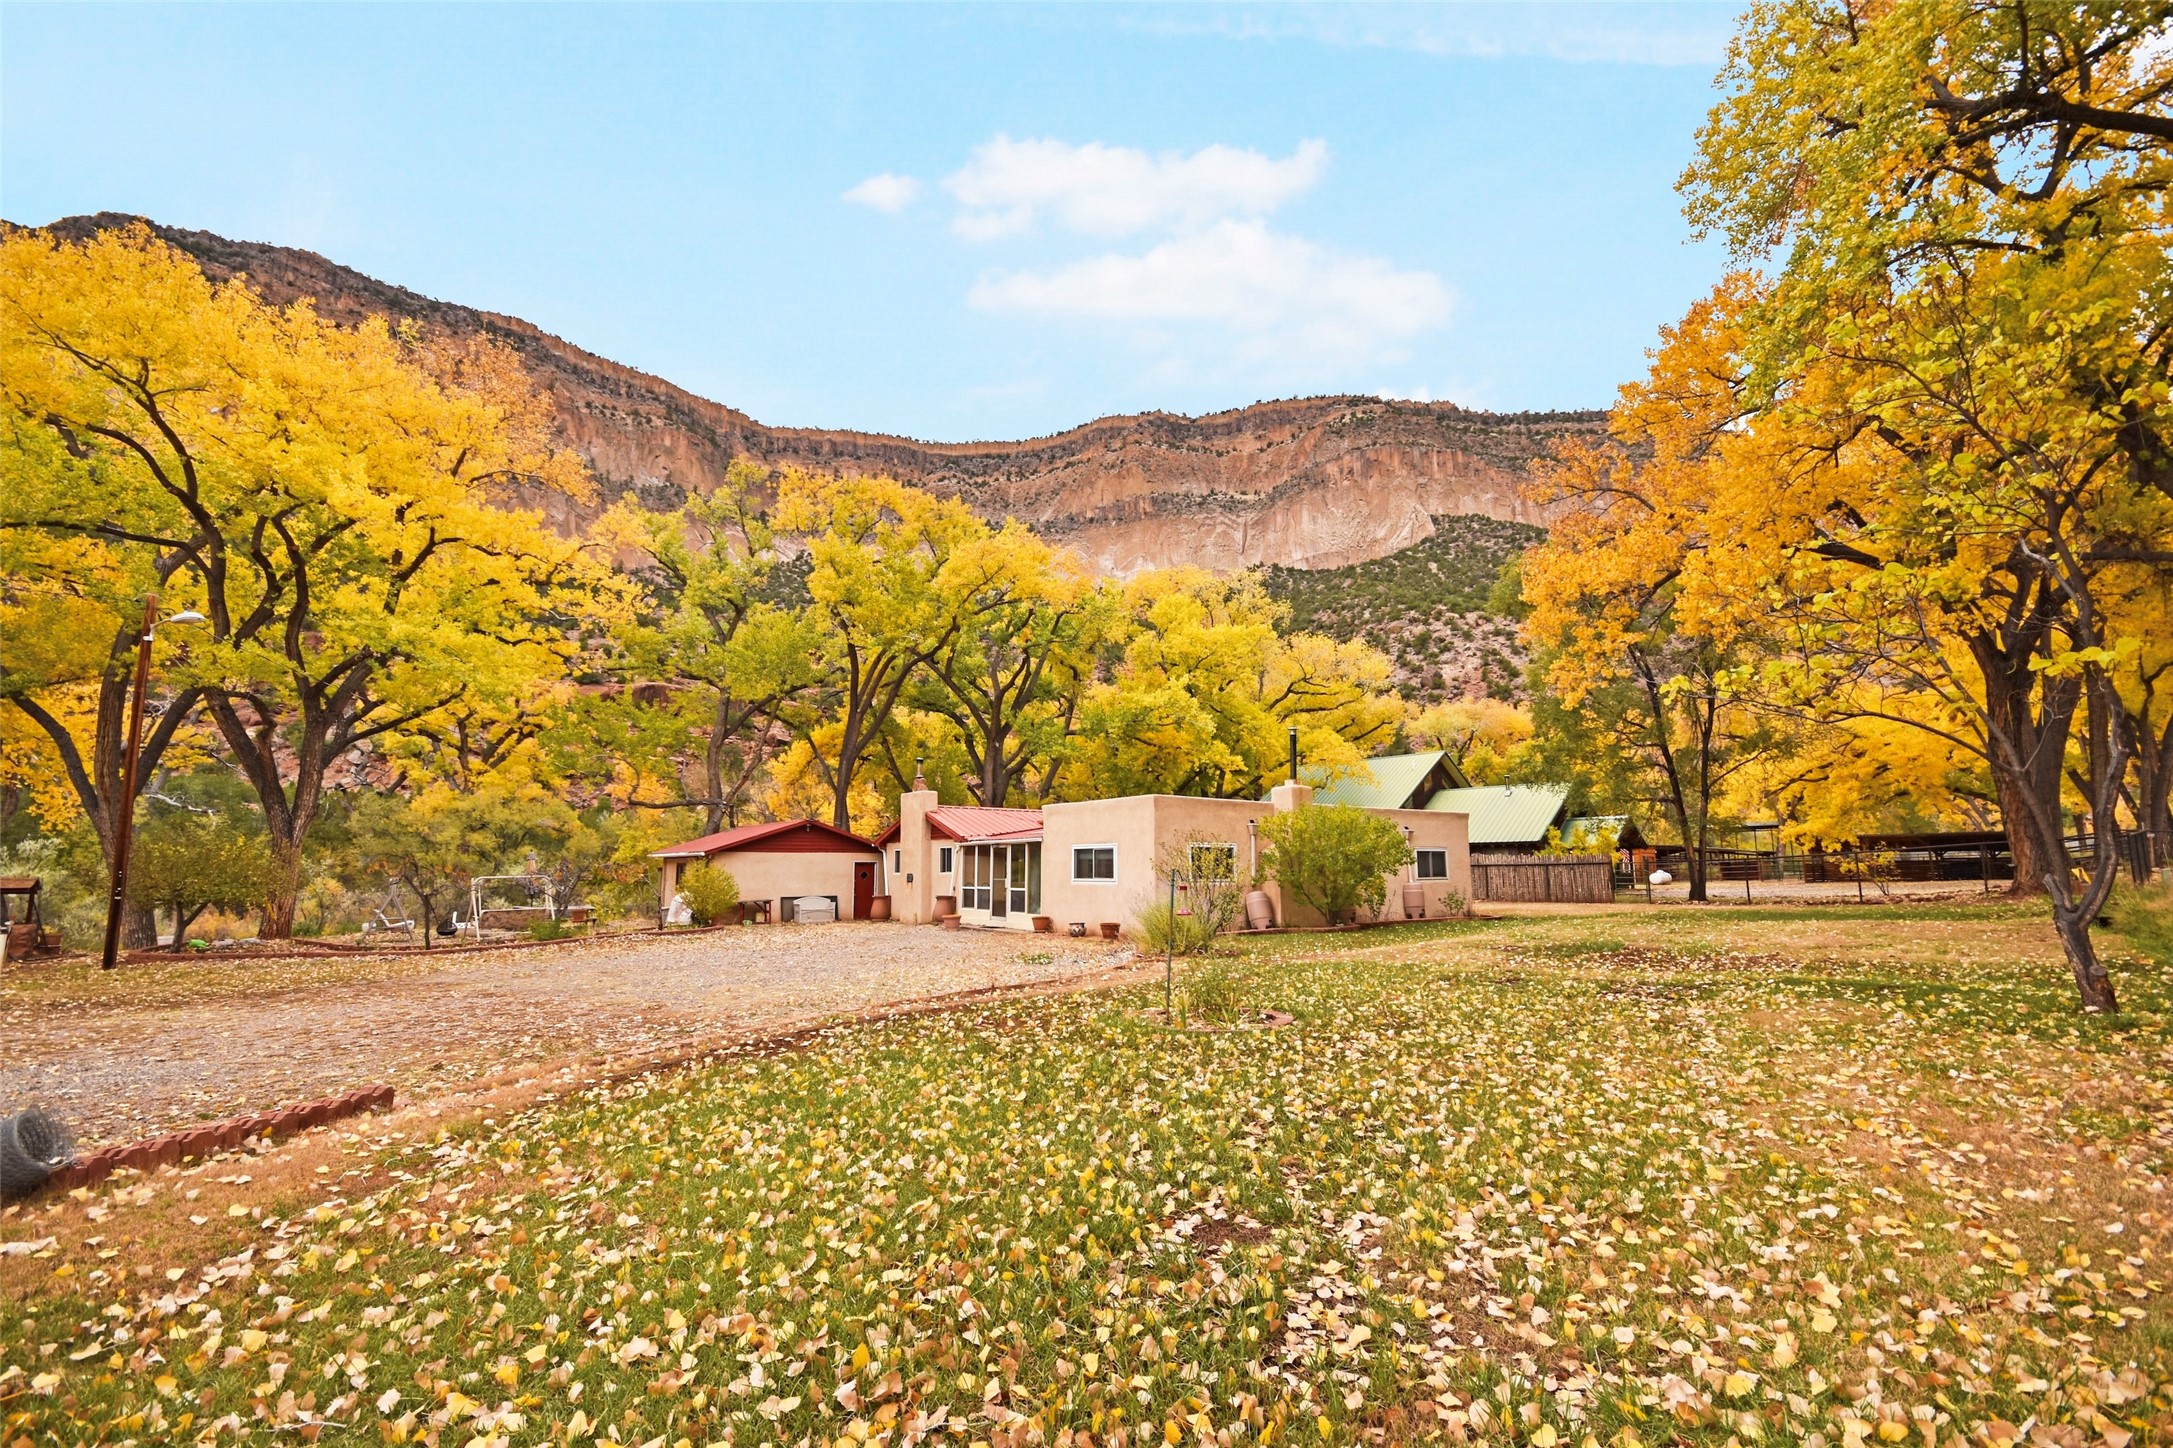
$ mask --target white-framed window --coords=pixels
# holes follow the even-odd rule
[[[1449,878],[1447,852],[1443,849],[1421,849],[1416,851],[1416,877],[1421,880],[1445,880]]]
[[[1116,847],[1112,844],[1074,846],[1072,853],[1072,881],[1079,883],[1115,882],[1116,877]]]
[[[1238,853],[1235,843],[1195,842],[1189,846],[1189,867],[1191,878],[1196,880],[1225,881],[1236,879]]]
[[[954,867],[954,854],[953,847],[947,845],[939,847],[938,856],[938,873],[947,876],[953,873]]]

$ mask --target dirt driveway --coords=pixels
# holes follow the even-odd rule
[[[663,937],[644,935],[428,960],[406,955],[255,962],[176,959],[105,974],[78,964],[0,974],[0,1113],[39,1103],[65,1116],[85,1147],[130,1140],[192,1121],[219,1118],[377,1083],[391,1083],[408,1099],[462,1091],[515,1074],[645,1059],[826,1017],[990,988],[1054,985],[1121,964],[1129,947],[1062,938],[851,923],[762,928]]]

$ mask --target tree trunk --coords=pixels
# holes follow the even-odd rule
[[[2097,955],[2088,931],[2094,917],[2086,917],[2073,909],[2056,910],[2055,926],[2074,977],[2083,1009],[2094,1014],[2112,1014],[2118,1011],[2116,995],[2107,971]]]
[[[2068,867],[2056,825],[2050,841],[2030,822],[2047,809],[2057,822],[2067,743],[2081,695],[2080,680],[2046,676],[2029,668],[2033,652],[2027,648],[2002,649],[1996,639],[1980,637],[1970,642],[1985,686],[1987,760],[2000,807],[2002,823],[2016,867],[2010,895],[2018,898],[2039,894],[2050,871]]]
[[[268,940],[285,940],[293,936],[301,872],[301,847],[299,841],[286,839],[275,833],[271,841],[269,878],[260,929],[261,937]]]
[[[2134,742],[2134,765],[2136,780],[2134,803],[2138,828],[2146,837],[2143,859],[2153,868],[2173,862],[2173,720],[2169,720],[2161,734],[2155,739],[2150,732],[2147,695],[2145,707],[2130,714],[2129,726]]]

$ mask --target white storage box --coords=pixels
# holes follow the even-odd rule
[[[799,923],[833,923],[837,918],[837,908],[833,901],[825,897],[800,897],[794,903],[793,919]]]

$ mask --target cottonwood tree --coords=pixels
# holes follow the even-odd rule
[[[321,321],[306,304],[275,311],[238,281],[214,288],[192,261],[137,226],[71,246],[25,231],[0,241],[0,284],[13,470],[23,483],[0,502],[0,524],[64,545],[79,540],[164,580],[172,597],[209,617],[173,680],[194,693],[262,807],[272,863],[263,928],[273,938],[291,933],[304,842],[335,766],[383,735],[412,726],[473,693],[503,693],[539,675],[563,674],[578,649],[576,620],[609,615],[618,596],[598,567],[544,526],[540,515],[506,506],[515,487],[580,493],[587,485],[579,459],[551,444],[549,413],[506,352],[487,344],[430,344],[375,319],[349,330]]]
[[[2086,1009],[2112,1010],[2115,995],[2087,935],[2116,868],[2110,827],[2079,884],[2068,867],[2061,784],[2068,741],[2079,726],[2093,765],[2091,819],[2110,824],[2131,746],[2111,668],[2127,634],[2115,601],[2138,569],[2162,579],[2172,558],[2167,400],[2173,329],[2163,207],[2173,129],[2165,108],[2173,61],[2154,40],[2165,17],[2156,8],[1967,0],[1789,0],[1749,14],[1685,187],[1692,217],[1771,272],[1771,286],[1744,318],[1748,383],[1784,482],[1749,498],[1737,522],[1781,543],[1782,564],[1764,569],[1799,610],[1811,657],[1834,670],[1836,685],[1916,697],[1925,726],[1981,742],[2025,889],[2045,889]]]
[[[1115,601],[1075,553],[1052,547],[1015,522],[958,546],[934,582],[955,625],[924,655],[918,703],[952,722],[966,760],[976,803],[1004,806],[1039,762],[1044,789],[1052,783],[1081,697],[1117,621]]]
[[[958,598],[936,584],[956,549],[986,537],[989,529],[963,505],[884,478],[836,479],[789,471],[780,484],[776,526],[803,539],[810,555],[807,658],[822,687],[777,710],[777,716],[797,737],[805,760],[829,786],[831,823],[849,830],[859,771],[924,660],[947,649],[961,627]]]
[[[1735,779],[1788,744],[1787,729],[1748,692],[1746,667],[1760,656],[1747,620],[1697,607],[1684,585],[1713,545],[1707,515],[1711,501],[1743,463],[1742,411],[1735,381],[1737,335],[1725,292],[1667,331],[1648,378],[1624,387],[1603,441],[1574,444],[1534,476],[1527,491],[1559,514],[1549,540],[1524,554],[1521,569],[1525,637],[1546,662],[1545,679],[1553,694],[1617,755],[1639,760],[1686,850],[1690,899],[1707,899],[1707,864],[1716,807]]]
[[[1126,582],[1114,657],[1081,703],[1077,733],[1058,793],[1069,798],[1148,792],[1257,798],[1286,773],[1288,730],[1298,728],[1302,758],[1309,768],[1330,775],[1354,770],[1396,737],[1407,711],[1390,690],[1391,667],[1385,656],[1362,642],[1339,642],[1317,635],[1280,633],[1285,614],[1253,575],[1218,576],[1195,568],[1144,573]]]
[[[817,684],[816,642],[804,624],[769,598],[778,564],[770,525],[760,506],[767,470],[743,461],[732,464],[716,489],[668,512],[652,512],[626,500],[605,516],[594,531],[598,538],[634,557],[634,569],[651,591],[654,614],[620,640],[623,673],[667,686],[670,712],[684,714],[698,745],[692,752],[699,772],[693,795],[651,800],[630,792],[625,802],[645,808],[700,808],[706,834],[735,823],[777,743],[776,717]],[[616,696],[636,710],[661,711],[636,688]]]

